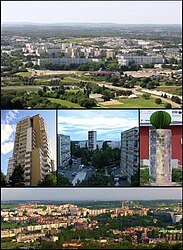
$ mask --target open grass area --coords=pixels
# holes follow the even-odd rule
[[[1,242],[1,249],[17,249],[22,246],[23,247],[24,246],[25,248],[25,243],[11,242],[11,240],[8,242]],[[26,247],[27,246],[31,244],[26,243]]]
[[[19,205],[15,204],[1,204],[1,209],[8,209],[15,208]]]
[[[127,99],[117,98],[115,99],[122,103],[120,104],[108,106],[108,108],[164,108],[164,103],[160,104],[159,105],[155,103],[155,99],[151,98],[147,100],[143,99],[145,98],[140,97],[139,98],[133,99]],[[100,106],[103,107],[103,105]]]
[[[84,108],[82,107],[78,104],[70,102],[71,101],[64,100],[53,98],[49,98],[47,99],[53,103],[57,103],[61,105],[66,106],[68,108]]]
[[[14,75],[16,75],[24,77],[29,77],[33,74],[30,72],[19,72]]]
[[[181,87],[177,86],[160,86],[155,90],[162,91],[167,92],[167,93],[175,95],[182,95],[182,87],[180,86]]]
[[[19,90],[32,91],[37,91],[41,88],[37,86],[29,86],[25,85],[27,86],[11,86],[1,87],[1,90],[7,90],[5,91],[14,90],[21,91]]]

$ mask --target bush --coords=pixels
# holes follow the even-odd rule
[[[143,94],[142,97],[147,100],[150,99],[151,95],[152,94]]]
[[[173,106],[169,103],[165,103],[165,108],[167,109],[171,109],[172,107]]]
[[[162,102],[163,101],[159,98],[156,98],[155,101],[156,104],[161,104]]]

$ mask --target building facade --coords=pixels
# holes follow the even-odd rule
[[[102,59],[86,58],[48,58],[50,59],[45,58],[41,58],[37,60],[37,65],[41,66],[39,67],[44,67],[46,63],[50,63],[54,65],[55,64],[82,64],[90,62],[99,62],[100,64],[101,60]]]
[[[92,151],[96,150],[97,146],[97,131],[88,131],[88,148],[91,152]]]
[[[135,127],[121,133],[121,160],[120,164],[121,170],[122,175],[126,176],[128,183],[132,184],[132,176],[138,173],[139,167],[139,128],[137,127]]]
[[[54,162],[52,156],[50,139],[49,139],[44,119],[39,116],[39,114],[32,117],[26,117],[17,123],[16,128],[14,143],[13,155],[9,159],[8,163],[7,176],[7,182],[14,171],[15,166],[20,164],[23,168],[24,172],[25,186],[36,186],[38,182],[44,179],[49,172],[54,171]]]
[[[71,143],[70,136],[65,135],[61,134],[58,134],[58,174],[61,174],[62,169],[68,166],[69,162],[69,161],[71,158]]]
[[[163,57],[161,56],[139,56],[131,54],[126,54],[122,55],[118,55],[117,57],[118,59],[118,63],[122,65],[129,66],[129,64],[133,62],[133,63],[141,65],[146,64],[162,64],[163,62]]]

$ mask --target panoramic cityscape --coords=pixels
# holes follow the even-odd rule
[[[183,249],[182,229],[182,179],[183,175],[182,168],[182,1],[168,1],[1,1],[1,220],[1,249],[169,249]]]
[[[94,190],[90,188],[74,189],[69,188],[62,190],[54,188],[44,189],[43,188],[39,191],[33,189],[3,189],[1,191],[2,195],[1,212],[1,246],[3,249],[14,248],[22,249],[23,247],[27,249],[62,249],[66,248],[73,249],[131,249],[153,249],[151,248],[171,249],[173,245],[175,249],[181,249],[182,237],[182,207],[181,188],[138,188],[134,189],[128,188],[119,189],[121,188],[110,189],[98,188]],[[54,201],[49,197],[55,197]],[[34,191],[37,191],[35,196]]]
[[[139,122],[138,114],[138,110],[115,110],[111,111],[105,110],[100,110],[96,111],[92,110],[85,111],[85,110],[76,111],[66,110],[58,110],[58,172],[61,186],[127,186],[139,186],[139,130],[138,126]]]
[[[79,1],[43,2],[22,2],[2,1],[1,65],[1,108],[8,108],[127,108],[181,108],[182,102],[182,34],[181,1],[158,1],[154,2],[148,1],[143,2],[139,1],[133,2],[119,1],[97,1],[86,3]],[[40,14],[38,9],[44,9],[45,13]],[[15,16],[13,7],[20,15]],[[74,7],[78,10],[73,13]]]

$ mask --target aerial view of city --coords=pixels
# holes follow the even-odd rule
[[[45,186],[53,186],[57,184],[56,171],[56,110],[1,110],[1,186],[38,186],[36,185]],[[53,183],[49,183],[51,179]]]
[[[1,209],[1,248],[4,249],[182,249],[182,207],[181,188],[114,188],[98,188],[94,189],[90,188],[67,188],[63,189],[53,188],[28,189],[2,188],[1,192],[2,196]]]
[[[127,108],[180,108],[182,103],[182,32],[181,1],[134,1],[90,1],[86,3],[82,1],[55,1],[34,2],[2,1],[1,60],[1,108],[8,108]]]
[[[183,249],[182,189],[183,185],[182,150],[182,1],[114,1],[1,1],[1,249],[18,249],[22,250],[41,249]]]
[[[58,178],[60,186],[139,186],[139,127],[138,110],[77,110],[58,110],[58,172],[59,176]]]

